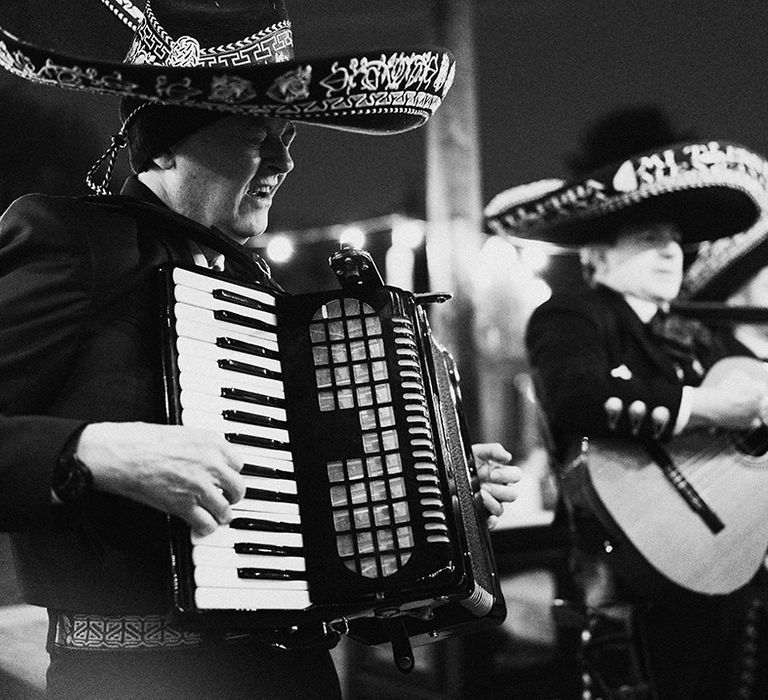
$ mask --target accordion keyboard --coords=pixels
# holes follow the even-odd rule
[[[214,431],[226,438],[241,455],[247,491],[244,499],[235,505],[233,522],[206,536],[192,536],[196,606],[208,609],[302,609],[310,606],[297,498],[297,490],[286,422],[285,401],[275,328],[274,301],[270,294],[250,289],[247,296],[237,287],[176,268],[174,274],[176,304],[174,310],[177,340],[181,421],[184,425]]]

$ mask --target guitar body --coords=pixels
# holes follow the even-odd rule
[[[616,538],[615,548],[609,545],[610,553],[625,560],[615,562],[643,580],[642,587],[664,592],[664,580],[691,591],[707,595],[727,594],[746,584],[764,561],[768,544],[768,440],[763,438],[763,446],[750,450],[761,454],[747,454],[736,435],[726,431],[701,429],[684,432],[664,446],[674,465],[724,526],[716,533],[685,500],[642,444],[621,440],[584,441],[581,454],[565,470],[563,481],[566,497],[588,508]],[[752,380],[761,382],[768,389],[768,371],[763,363],[749,358],[729,358],[716,364],[704,380],[711,385],[730,380],[733,372],[747,372]],[[647,565],[644,573],[638,563]]]

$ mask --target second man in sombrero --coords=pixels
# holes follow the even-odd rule
[[[532,314],[525,337],[536,389],[551,431],[552,449],[574,533],[573,570],[588,617],[583,650],[594,697],[670,698],[729,698],[735,663],[741,644],[736,612],[740,589],[760,567],[765,549],[765,539],[737,564],[731,553],[743,544],[737,535],[715,566],[703,559],[735,533],[737,516],[749,512],[744,500],[768,490],[744,484],[727,510],[720,500],[736,482],[723,467],[716,476],[697,481],[684,470],[719,453],[707,429],[724,428],[749,430],[768,414],[767,385],[737,371],[717,386],[703,381],[708,369],[724,356],[750,354],[732,339],[717,341],[706,328],[692,321],[661,322],[683,280],[683,246],[747,231],[766,208],[766,161],[751,150],[730,142],[678,138],[657,109],[638,109],[611,115],[593,128],[592,145],[612,152],[591,159],[570,184],[551,180],[513,189],[498,196],[485,210],[490,228],[520,242],[541,241],[579,252],[587,283],[582,290],[557,292]],[[673,446],[689,434],[691,458],[677,459]],[[690,547],[675,544],[689,517],[692,533]]]

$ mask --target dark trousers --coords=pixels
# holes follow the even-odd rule
[[[597,697],[666,700],[727,700],[738,697],[738,676],[743,650],[748,597],[744,589],[725,596],[709,597],[683,594],[671,601],[646,600],[629,587],[603,560],[601,556],[576,548],[573,553],[575,578],[587,609],[592,611],[594,633],[585,651],[586,664],[594,679],[606,681],[605,686],[598,682],[594,693]]]
[[[740,592],[707,600],[684,601],[677,605],[650,605],[643,613],[643,629],[653,678],[660,700],[724,700],[737,697],[739,660],[744,642],[745,597]]]
[[[256,699],[341,699],[338,679],[329,653],[324,650],[300,650],[286,651],[256,644],[247,645],[207,644],[201,647],[161,651],[90,651],[53,649],[47,676],[49,697],[55,700],[172,700],[219,699],[223,700]]]

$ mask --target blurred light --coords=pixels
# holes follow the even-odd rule
[[[535,246],[525,246],[520,251],[520,256],[521,262],[533,272],[538,273],[546,269],[549,263],[549,254],[543,248]]]
[[[391,233],[392,247],[402,247],[414,250],[421,246],[425,239],[425,231],[424,222],[412,219],[404,219],[395,221]]]
[[[385,259],[386,281],[388,285],[402,289],[409,290],[413,289],[414,251],[409,247],[392,245],[386,253]]]
[[[291,259],[294,253],[294,244],[287,236],[278,235],[273,237],[266,247],[266,252],[268,257],[271,261],[279,264],[284,263]]]
[[[482,247],[480,253],[483,269],[481,273],[482,278],[487,279],[491,276],[504,276],[508,275],[513,267],[519,266],[520,259],[517,248],[507,240],[499,236],[490,236],[485,242]]]
[[[355,226],[346,226],[339,235],[339,240],[340,244],[350,246],[354,248],[361,249],[364,247],[366,240],[365,232],[359,227]]]

